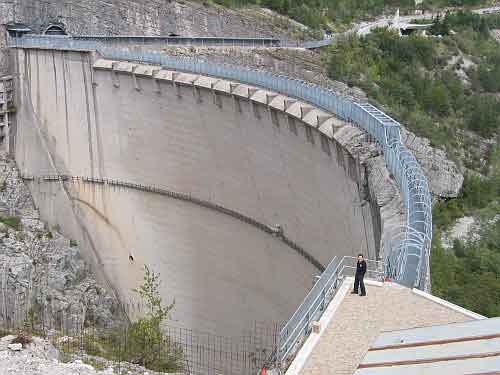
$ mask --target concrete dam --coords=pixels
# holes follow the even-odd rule
[[[380,216],[376,205],[369,202],[366,177],[357,155],[353,155],[333,137],[333,127],[337,119],[310,105],[274,92],[217,78],[167,70],[157,66],[106,59],[92,51],[31,48],[11,49],[11,65],[15,70],[16,120],[11,132],[11,149],[43,219],[77,242],[102,281],[117,294],[132,316],[141,312],[131,290],[142,282],[144,264],[161,274],[163,299],[168,302],[176,299],[172,319],[183,326],[223,335],[238,335],[255,321],[282,322],[290,317],[311,287],[314,279],[335,256],[352,255],[362,252],[369,258],[378,258],[381,239]]]

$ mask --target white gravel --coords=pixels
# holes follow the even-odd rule
[[[71,363],[62,363],[58,361],[58,352],[48,341],[38,338],[33,338],[33,343],[29,344],[26,348],[20,351],[13,351],[7,348],[7,346],[15,336],[6,336],[0,339],[0,375],[99,375],[109,375],[114,374],[113,369],[110,368],[103,371],[97,371],[91,366],[83,363],[77,360]]]

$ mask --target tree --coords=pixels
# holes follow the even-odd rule
[[[182,347],[162,332],[162,324],[169,316],[175,305],[175,300],[167,306],[163,305],[160,293],[161,280],[159,275],[145,266],[144,282],[140,287],[134,290],[141,298],[147,307],[146,316],[131,324],[127,333],[127,338],[126,357],[132,362],[143,366],[152,370],[165,372],[182,370],[183,366],[183,356]]]
[[[469,115],[467,121],[467,125],[471,130],[475,131],[484,136],[490,136],[495,131],[497,131],[500,125],[500,104],[497,99],[489,96],[481,96],[477,95],[472,97],[471,101],[469,103]]]

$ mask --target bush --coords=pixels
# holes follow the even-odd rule
[[[31,335],[24,332],[20,332],[11,342],[12,344],[16,344],[17,343],[22,344],[22,348],[26,348],[28,344],[29,344],[33,341]]]
[[[181,345],[175,342],[172,338],[165,334],[162,328],[171,311],[174,307],[174,302],[167,306],[163,305],[159,290],[161,284],[159,275],[145,266],[144,282],[139,288],[134,290],[141,298],[147,308],[146,315],[142,318],[126,327],[118,327],[91,335],[85,335],[83,339],[85,352],[89,355],[97,356],[114,361],[122,361],[140,365],[150,370],[161,372],[181,372],[184,367],[184,355]],[[61,349],[67,354],[76,349],[69,345],[62,345]]]
[[[1,222],[10,227],[18,231],[21,230],[22,227],[21,220],[19,217],[13,216],[1,217],[0,215],[0,222]]]
[[[133,323],[128,329],[127,338],[126,358],[132,362],[138,364],[155,371],[176,371],[182,369],[183,355],[182,348],[162,332],[162,324],[168,317],[175,304],[175,301],[166,306],[163,305],[159,290],[161,283],[159,274],[154,272],[145,266],[145,271],[144,282],[139,288],[134,290],[146,304],[148,310],[146,316]]]

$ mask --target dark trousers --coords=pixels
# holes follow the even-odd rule
[[[357,293],[358,293],[358,289],[360,285],[361,288],[361,294],[363,295],[367,294],[366,293],[364,282],[364,274],[360,274],[356,273],[355,277],[354,286],[354,292]]]

